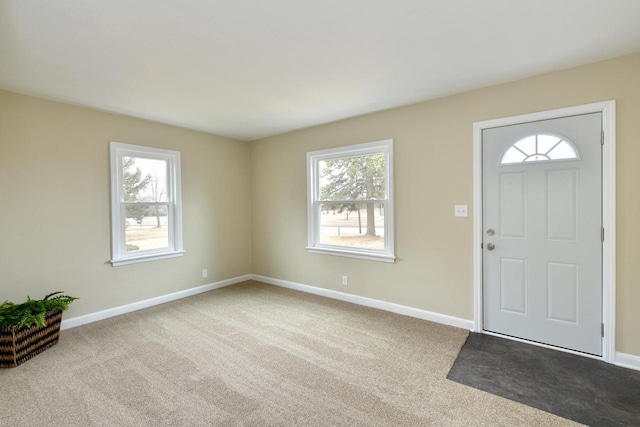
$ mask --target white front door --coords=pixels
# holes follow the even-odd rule
[[[602,355],[602,145],[602,113],[593,113],[487,129],[482,132],[483,180],[483,330],[596,355]]]

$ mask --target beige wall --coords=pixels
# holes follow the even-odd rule
[[[2,298],[20,301],[27,295],[36,297],[58,288],[83,299],[71,306],[69,318],[249,273],[253,273],[387,301],[467,319],[473,318],[472,223],[472,123],[478,121],[612,99],[617,99],[618,166],[617,237],[617,350],[640,356],[640,338],[636,327],[640,322],[639,249],[636,242],[639,231],[640,193],[636,188],[640,175],[636,159],[640,158],[640,53],[625,57],[273,137],[250,144],[160,124],[0,91],[0,287]],[[396,238],[397,262],[393,264],[314,254],[306,252],[306,151],[389,138],[395,139]],[[109,144],[110,140],[177,150],[182,153],[182,172],[185,257],[119,267],[110,267],[109,178]],[[469,218],[453,218],[453,204],[468,204],[471,210]],[[340,285],[341,275],[349,275],[349,287]],[[209,269],[209,278],[201,279],[202,268]]]
[[[69,318],[250,273],[250,251],[249,144],[237,141],[160,124],[0,91],[0,294],[3,299],[22,301],[26,296],[39,297],[52,290],[63,290],[82,299],[73,304],[65,317]],[[109,167],[109,143],[113,141],[152,146],[180,151],[182,160],[184,246],[187,252],[183,257],[118,267],[110,266]],[[200,271],[208,268],[209,277],[202,280]]]
[[[640,247],[637,243],[639,232],[640,193],[637,189],[640,177],[640,54],[624,57],[374,114],[260,140],[251,143],[252,241],[253,273],[266,276],[355,294],[467,319],[473,319],[472,211],[472,126],[473,122],[613,99],[617,99],[617,351],[640,356],[640,338],[637,327],[640,322]],[[306,151],[377,140],[393,138],[395,143],[396,239],[397,262],[392,264],[308,253],[306,249]],[[469,204],[471,212],[468,218],[453,218],[453,204]],[[341,275],[349,275],[349,287],[341,286]]]

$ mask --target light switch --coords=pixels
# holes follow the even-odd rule
[[[457,217],[467,217],[468,215],[468,209],[467,205],[455,205],[454,208],[454,216]]]

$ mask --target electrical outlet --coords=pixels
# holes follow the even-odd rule
[[[468,209],[467,205],[455,205],[454,208],[454,216],[457,217],[467,217],[468,215]]]
[[[202,278],[206,278],[208,277],[208,273],[207,269],[203,269],[202,272]]]
[[[342,285],[348,285],[348,276],[344,275],[343,277],[342,275]]]

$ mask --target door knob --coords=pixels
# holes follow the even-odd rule
[[[491,251],[495,249],[495,245],[492,243],[488,243],[487,245],[487,249]]]

